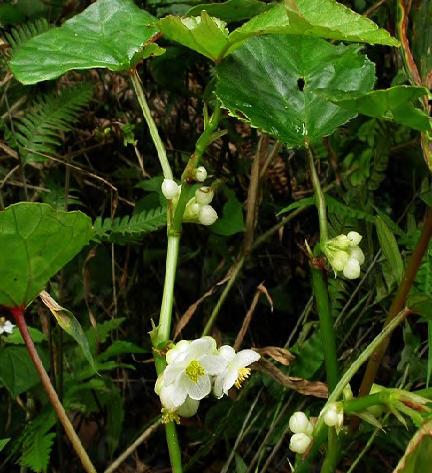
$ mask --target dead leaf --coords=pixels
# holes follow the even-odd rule
[[[287,367],[293,360],[294,362],[295,357],[290,351],[284,348],[280,347],[272,346],[260,348],[254,348],[254,351],[258,352],[262,356],[268,356]]]

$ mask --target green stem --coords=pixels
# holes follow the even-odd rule
[[[335,473],[336,467],[338,456],[339,444],[337,434],[335,428],[328,428],[328,447],[327,451],[326,456],[321,469],[321,473]]]
[[[41,381],[43,387],[53,408],[64,428],[65,432],[81,462],[84,469],[87,473],[96,473],[96,470],[91,461],[78,436],[63,406],[60,401],[58,396],[44,367],[32,340],[24,317],[24,307],[16,307],[11,310],[27,349],[30,357],[35,367]]]
[[[325,197],[321,187],[320,181],[315,167],[313,154],[308,144],[306,142],[305,146],[307,153],[308,157],[308,161],[310,173],[315,196],[319,219],[320,233],[320,242],[325,243],[328,239],[328,232],[327,213]]]
[[[331,312],[327,285],[324,277],[323,270],[318,267],[313,266],[313,262],[311,267],[312,279],[312,286],[320,322],[320,332],[324,354],[328,387],[330,393],[334,390],[338,382],[339,378],[337,358],[336,344],[333,323]]]
[[[169,179],[173,179],[173,175],[166,153],[165,147],[159,135],[157,127],[151,114],[151,112],[147,103],[140,78],[136,69],[132,69],[130,72],[131,79],[137,98],[142,110],[144,118],[148,126],[150,134],[157,151],[158,156],[163,172],[164,178]]]

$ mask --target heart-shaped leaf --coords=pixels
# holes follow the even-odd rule
[[[262,129],[290,146],[301,146],[307,141],[314,141],[330,134],[338,127],[354,117],[356,113],[344,109],[318,94],[315,90],[320,89],[367,92],[372,88],[375,80],[373,64],[363,55],[359,53],[359,46],[333,45],[322,39],[300,36],[275,35],[262,37],[251,38],[217,67],[217,77],[216,93],[225,108],[229,109],[232,115],[245,119],[253,126]]]
[[[91,219],[79,211],[70,212],[58,211],[46,204],[21,202],[10,206],[0,213],[0,305],[11,307],[26,305],[34,299],[46,285],[50,279],[54,275],[80,251],[88,242],[92,234]]]
[[[61,27],[55,28],[31,39],[16,51],[10,63],[10,67],[16,78],[24,84],[31,84],[50,79],[56,78],[70,70],[75,69],[107,68],[113,71],[127,70],[144,58],[163,51],[150,41],[159,32],[154,25],[155,18],[151,15],[134,4],[133,0],[99,0],[91,5],[85,10],[64,23]]]

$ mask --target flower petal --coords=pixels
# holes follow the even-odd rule
[[[188,348],[191,342],[187,340],[181,340],[171,349],[167,351],[166,356],[166,360],[168,364],[170,364],[176,361],[178,361],[185,356]]]
[[[235,357],[235,349],[228,345],[223,345],[218,350],[221,356],[227,360],[228,362],[232,361]]]
[[[206,354],[213,354],[216,350],[216,341],[212,337],[206,336],[192,341],[188,348],[187,359],[189,360],[198,359],[202,356]]]
[[[185,401],[177,410],[178,415],[182,417],[191,417],[195,415],[198,409],[200,401],[192,399],[188,396]]]
[[[237,368],[241,368],[246,367],[252,363],[257,361],[261,358],[260,354],[254,351],[249,349],[244,349],[246,350],[242,350],[236,354],[236,357],[233,363]]]
[[[162,406],[170,410],[175,410],[178,406],[175,401],[177,400],[176,388],[174,384],[172,384],[168,386],[163,386],[159,394]]]
[[[226,359],[219,355],[205,355],[199,360],[202,365],[206,371],[207,374],[212,375],[216,375],[223,372],[226,369],[227,363]]]
[[[218,399],[222,398],[223,394],[224,394],[223,389],[224,382],[225,378],[224,374],[219,374],[221,375],[216,376],[214,380],[213,388],[213,392],[214,396]]]
[[[181,375],[173,385],[172,385],[174,388],[170,393],[172,400],[173,404],[177,407],[181,406],[184,403],[187,396],[187,386],[182,381],[182,377]]]
[[[187,392],[191,398],[197,400],[201,400],[209,394],[211,390],[211,384],[210,379],[208,375],[204,375],[199,377],[197,383],[193,382],[190,378],[183,374],[181,378],[186,388]]]
[[[238,370],[235,368],[231,368],[226,372],[223,385],[223,392],[227,395],[230,388],[234,385],[236,380],[237,380],[238,374]]]
[[[164,371],[164,385],[168,385],[174,382],[178,377],[184,369],[185,367],[183,363],[172,363],[174,364],[167,365],[167,366]]]

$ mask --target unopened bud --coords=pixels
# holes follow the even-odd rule
[[[202,205],[206,205],[211,203],[212,202],[214,195],[214,191],[210,188],[212,187],[203,186],[195,192],[195,197],[198,204]]]
[[[344,268],[343,269],[343,274],[346,278],[351,279],[357,279],[360,275],[360,265],[358,260],[352,257],[350,257],[347,262]]]
[[[303,454],[309,447],[312,441],[312,437],[306,434],[302,433],[296,433],[291,437],[289,446],[290,450],[294,452],[299,454]]]
[[[199,222],[204,225],[208,226],[213,224],[214,223],[215,223],[218,218],[217,212],[214,209],[211,205],[204,205],[200,207],[199,216]]]
[[[207,172],[204,166],[198,166],[200,167],[196,168],[194,175],[196,181],[199,182],[203,182],[206,180],[207,176]]]
[[[161,188],[163,194],[167,200],[171,200],[175,198],[177,195],[179,191],[179,187],[177,183],[172,179],[164,179]]]
[[[289,420],[289,426],[290,430],[294,433],[302,433],[311,434],[313,430],[313,426],[304,412],[299,411],[294,413]]]
[[[342,427],[343,423],[343,412],[342,408],[337,404],[333,403],[328,406],[323,414],[323,419],[325,424],[330,427],[335,427],[338,431]]]

